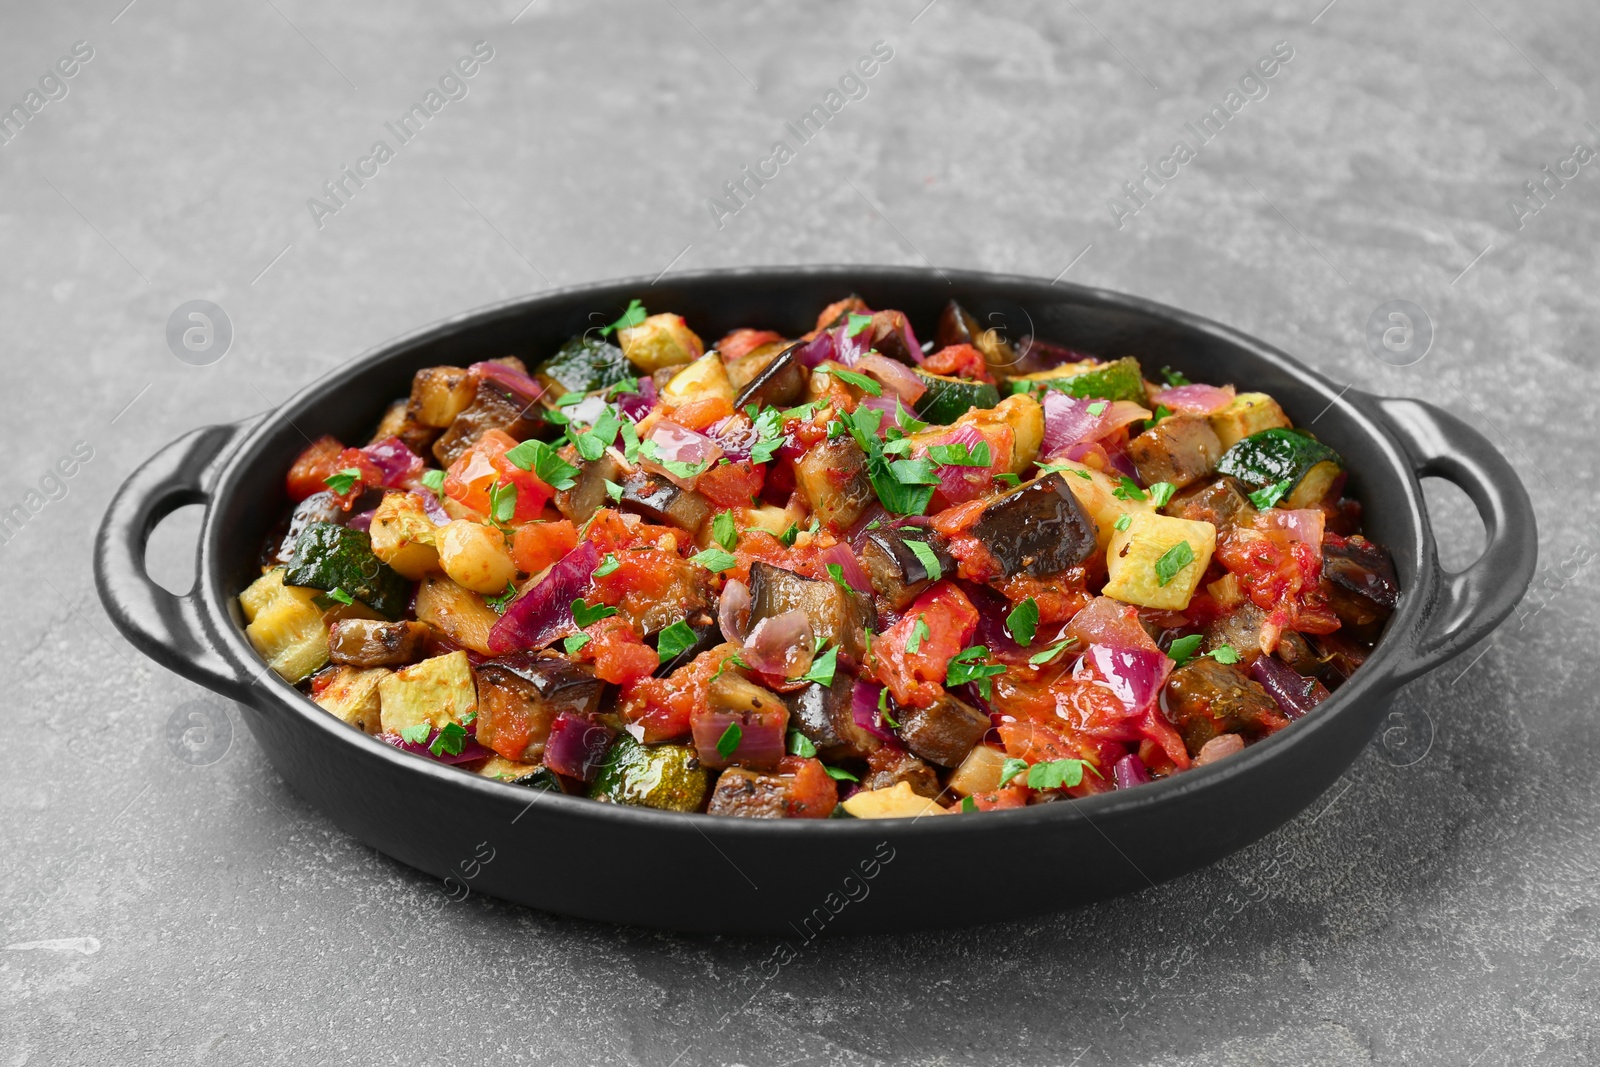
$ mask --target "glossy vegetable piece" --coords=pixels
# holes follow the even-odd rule
[[[1224,450],[1241,440],[1265,429],[1290,427],[1291,423],[1275,400],[1263,392],[1237,394],[1227,406],[1209,416],[1210,424]]]
[[[1360,535],[1347,537],[1327,536],[1322,540],[1323,576],[1331,587],[1330,604],[1343,623],[1353,627],[1368,627],[1387,619],[1399,603],[1399,588],[1392,561],[1385,549]]]
[[[1166,482],[1181,489],[1211,474],[1224,449],[1206,417],[1199,415],[1175,415],[1164,419],[1129,442],[1127,451],[1144,485]]]
[[[384,668],[363,669],[351,666],[340,666],[326,683],[320,675],[316,681],[323,687],[312,697],[318,705],[348,724],[356,727],[371,735],[380,734],[381,727],[379,684],[392,673]]]
[[[600,555],[593,542],[584,541],[550,568],[542,579],[510,602],[489,635],[488,645],[495,653],[505,653],[523,649],[539,649],[574,629],[571,604],[587,592],[591,575],[600,563]]]
[[[1104,552],[1122,516],[1151,511],[1155,508],[1148,494],[1135,495],[1123,489],[1120,482],[1121,475],[1114,473],[1109,474],[1076,461],[1056,460],[1051,465],[1066,468],[1058,472],[1064,475],[1067,486],[1096,525],[1096,550]]]
[[[844,670],[837,670],[830,686],[812,683],[802,689],[783,695],[790,712],[790,724],[813,744],[820,758],[828,762],[850,759],[863,759],[884,742],[855,723],[853,715],[853,693],[856,682],[855,676]]]
[[[312,494],[296,504],[289,518],[287,527],[278,547],[265,561],[270,564],[286,564],[292,559],[294,546],[305,527],[315,522],[339,524],[350,515],[340,506],[332,491],[324,490]]]
[[[1125,357],[1108,363],[1075,364],[1015,377],[1013,383],[1024,383],[1033,388],[1053,389],[1075,397],[1091,397],[1108,400],[1125,400],[1144,405],[1148,405],[1148,398],[1143,382],[1143,372],[1136,358]]]
[[[1343,471],[1343,461],[1334,450],[1305,434],[1290,429],[1272,428],[1251,435],[1226,450],[1217,463],[1217,472],[1235,477],[1253,490],[1288,480],[1291,488],[1277,506],[1292,510],[1313,507],[1325,498]]]
[[[899,736],[912,753],[929,762],[947,767],[955,767],[961,764],[990,728],[990,717],[947,692],[930,707],[898,709]]]
[[[937,797],[941,791],[939,780],[933,768],[921,758],[902,749],[885,745],[868,756],[868,772],[862,779],[862,788],[870,790],[891,788],[904,782],[915,793],[930,798]]]
[[[749,818],[763,818],[774,819],[786,817],[789,806],[790,780],[775,774],[765,774],[741,768],[731,768],[722,772],[717,781],[707,809],[708,814]]]
[[[475,399],[476,381],[466,368],[455,366],[437,366],[418,370],[414,375],[410,397],[406,409],[406,417],[423,426],[438,429],[446,428]]]
[[[997,329],[983,327],[964,307],[952,299],[942,311],[935,330],[935,350],[959,344],[970,344],[984,354],[985,361],[992,370],[1002,373],[1015,367],[1018,361],[1017,353]]]
[[[713,648],[727,640],[734,640],[731,636],[725,637],[717,620],[702,609],[693,612],[684,620],[694,635],[694,639],[689,646],[670,658],[664,658],[654,673],[658,677],[663,677],[688,664],[700,654]]]
[[[478,377],[473,401],[459,413],[432,447],[433,456],[445,467],[451,466],[476,443],[483,434],[492,429],[502,431],[518,442],[530,438],[543,420],[537,404],[537,397],[524,397],[487,378]]]
[[[284,577],[285,584],[313,588],[325,591],[340,589],[387,617],[398,618],[405,610],[411,594],[411,584],[402,576],[380,561],[374,553],[370,536],[366,533],[328,523],[309,523],[297,541],[293,555]]]
[[[1047,474],[1007,493],[985,508],[970,531],[998,560],[1006,577],[1023,574],[1038,578],[1049,577],[1084,562],[1094,553],[1098,531],[1095,522],[1085,511],[1060,472]]]
[[[927,816],[951,814],[932,799],[916,793],[907,782],[898,782],[878,789],[860,791],[841,802],[840,806],[849,816],[860,819],[907,818],[913,819]]]
[[[972,748],[949,778],[947,785],[951,791],[963,796],[981,793],[991,793],[999,789],[1007,756],[1003,750],[981,744]]]
[[[588,717],[598,710],[604,685],[587,666],[553,655],[537,655],[523,651],[477,665],[475,671],[479,704],[477,740],[509,759],[534,760],[541,758],[553,719],[562,712]]]
[[[438,547],[440,528],[429,515],[421,498],[415,494],[391,491],[385,494],[372,518],[368,531],[374,553],[379,559],[406,578],[418,580],[428,573],[440,571]]]
[[[844,530],[854,525],[877,498],[868,475],[867,457],[855,440],[847,434],[815,445],[794,462],[796,485],[817,519],[837,530]]]
[[[711,505],[705,497],[693,490],[681,488],[665,477],[642,469],[638,469],[625,477],[622,483],[623,493],[619,506],[623,509],[642,516],[651,523],[670,525],[691,534],[695,533],[710,515]]]
[[[832,581],[808,579],[791,571],[760,561],[753,561],[750,568],[751,609],[749,617],[752,628],[762,619],[796,609],[804,611],[815,635],[824,640],[825,646],[837,646],[843,655],[858,663],[865,652],[865,629],[875,624],[877,614],[870,598],[847,593]]]
[[[642,745],[627,733],[617,735],[587,794],[592,799],[604,802],[682,812],[698,811],[704,805],[711,778],[692,747],[674,744]]]
[[[1318,679],[1302,675],[1286,664],[1272,656],[1261,656],[1250,667],[1250,675],[1277,704],[1280,710],[1292,721],[1302,717],[1330,695],[1328,690]]]
[[[691,729],[701,762],[710,767],[719,768],[733,765],[762,769],[774,768],[783,756],[789,711],[777,695],[731,670],[712,680],[708,692],[708,706],[691,713]]]
[[[1216,528],[1219,536],[1237,525],[1249,526],[1256,511],[1240,488],[1238,482],[1228,477],[1222,477],[1187,490],[1174,496],[1163,509],[1164,514],[1183,519],[1208,522]]]
[[[552,721],[543,757],[545,765],[557,773],[582,782],[590,782],[594,780],[610,749],[615,732],[603,724],[590,718],[568,712],[562,712]]]
[[[428,628],[420,623],[408,621],[389,622],[360,619],[346,619],[333,623],[329,636],[329,655],[332,662],[360,667],[392,666],[406,664],[421,658],[428,638]]]
[[[1205,744],[1220,734],[1237,733],[1249,740],[1260,738],[1286,725],[1289,721],[1265,689],[1236,666],[1204,656],[1172,671],[1164,695],[1165,713],[1181,737],[1190,756],[1198,755]]]
[[[656,314],[648,317],[636,326],[622,328],[617,333],[618,342],[630,362],[645,373],[652,373],[667,367],[691,363],[705,353],[702,341],[687,325],[681,316],[674,314]]]
[[[501,617],[485,603],[482,597],[462,587],[443,575],[428,575],[423,578],[418,587],[415,600],[415,615],[418,620],[437,629],[457,645],[483,655],[494,654],[490,644],[490,633]]]
[[[915,403],[914,410],[919,419],[934,425],[948,425],[971,410],[991,408],[1000,402],[999,392],[993,383],[935,374],[920,369],[915,372],[927,389]]]
[[[742,412],[749,404],[784,407],[794,405],[803,396],[808,376],[798,357],[798,351],[806,343],[798,342],[785,348],[770,360],[741,390],[734,402],[734,407]]]
[[[555,493],[553,503],[560,513],[575,524],[585,524],[599,509],[610,504],[610,491],[607,483],[622,485],[624,479],[622,463],[610,449],[602,453],[597,460],[583,461],[574,447],[569,446],[561,450],[561,458],[578,467],[579,472],[572,487]]]
[[[425,724],[436,732],[452,722],[460,726],[477,707],[475,684],[470,664],[465,651],[457,651],[428,659],[393,673],[381,680],[379,687],[381,725],[383,734],[399,736],[409,729]]]
[[[1103,595],[1136,606],[1167,610],[1181,610],[1187,607],[1216,547],[1216,530],[1208,523],[1175,518],[1150,512],[1133,513],[1127,529],[1114,531],[1107,550],[1108,579],[1103,588]]]
[[[956,573],[956,563],[939,534],[923,528],[882,526],[867,533],[861,546],[860,559],[873,587],[889,610],[901,611],[937,580]],[[932,557],[934,565],[932,569],[910,544],[914,542],[922,546]]]
[[[595,336],[585,334],[570,339],[536,371],[536,379],[546,387],[548,400],[554,401],[569,393],[587,394],[600,391],[633,376],[634,370],[618,346]]]
[[[517,577],[517,568],[512,559],[504,534],[495,527],[466,520],[455,520],[438,530],[438,552],[440,564],[445,573],[458,584],[480,594],[493,595],[501,593]]]
[[[374,444],[389,438],[396,438],[419,457],[430,454],[431,446],[440,433],[439,429],[424,424],[409,416],[409,400],[399,400],[392,402],[375,430],[370,443]]]

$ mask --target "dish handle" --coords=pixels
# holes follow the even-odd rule
[[[171,593],[151,580],[144,562],[149,535],[166,516],[181,506],[210,503],[222,455],[260,419],[252,418],[239,423],[199,428],[168,444],[130,475],[113,498],[98,529],[94,553],[94,575],[100,599],[115,626],[135,647],[170,670],[234,700],[244,701],[250,686],[240,670],[217,651],[204,622],[196,589],[182,596]]]
[[[1511,466],[1493,444],[1454,414],[1413,398],[1364,397],[1405,452],[1417,477],[1438,476],[1460,487],[1475,504],[1486,530],[1486,545],[1480,557],[1461,572],[1448,573],[1433,560],[1436,593],[1433,604],[1412,638],[1412,661],[1396,674],[1398,683],[1412,680],[1474,645],[1490,633],[1511,613],[1531,582],[1537,563],[1537,526],[1529,495]]]

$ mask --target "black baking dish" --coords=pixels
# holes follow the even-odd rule
[[[1506,616],[1525,591],[1536,564],[1536,528],[1527,495],[1509,465],[1485,439],[1454,416],[1418,400],[1378,398],[1331,384],[1270,345],[1198,317],[1136,297],[1023,277],[882,267],[747,268],[581,286],[473,311],[383,345],[332,372],[265,416],[191,432],[163,449],[127,479],[104,518],[96,544],[96,579],[105,608],[128,639],[158,662],[241,704],[244,720],[281,776],[348,833],[406,864],[481,892],[556,912],[673,929],[722,932],[881,931],[978,921],[993,913],[977,905],[998,875],[1024,861],[1028,876],[1005,879],[1008,915],[1057,908],[1140,888],[1210,863],[1269,832],[1309,804],[1346,769],[1375,731],[1400,686],[1476,643]],[[750,820],[629,808],[518,788],[410,756],[337,720],[266,669],[244,637],[236,596],[257,575],[258,545],[285,509],[284,473],[311,434],[360,439],[421,367],[515,354],[541,355],[640,297],[649,308],[679,312],[707,337],[744,324],[802,333],[820,307],[852,291],[928,325],[953,296],[981,318],[1106,357],[1132,352],[1153,368],[1167,364],[1194,379],[1266,391],[1349,460],[1351,494],[1364,502],[1366,533],[1392,552],[1404,595],[1385,636],[1351,680],[1300,722],[1226,760],[1138,788],[971,818],[870,821]],[[1481,558],[1457,575],[1442,571],[1419,483],[1419,475],[1444,477],[1467,491],[1484,520],[1488,542]],[[193,591],[174,597],[146,576],[143,551],[152,528],[173,509],[193,502],[205,504]]]

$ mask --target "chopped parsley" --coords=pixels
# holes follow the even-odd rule
[[[909,434],[918,432],[927,428],[929,424],[918,420],[905,407],[897,397],[895,419],[898,428],[903,432]]]
[[[1161,369],[1161,374],[1166,383],[1170,387],[1175,387],[1192,384],[1182,373],[1173,370],[1168,366],[1164,365]]]
[[[1239,662],[1240,658],[1238,651],[1230,645],[1224,644],[1208,654],[1219,663],[1232,665]]]
[[[492,597],[486,597],[485,602],[498,613],[503,613],[508,603],[516,596],[517,590],[513,582],[508,581],[505,590],[501,593]]]
[[[846,420],[848,430],[866,454],[868,475],[875,492],[885,509],[896,514],[923,514],[934,494],[933,483],[907,483],[896,475],[884,457],[883,443],[876,434],[883,415],[881,411],[863,407],[850,414],[841,417]]]
[[[1086,411],[1088,415],[1097,417],[1105,413],[1109,406],[1109,402],[1104,400],[1098,400],[1089,405]]]
[[[432,727],[430,723],[425,722],[402,728],[399,735],[404,742],[411,744],[425,744],[432,732]]]
[[[607,479],[605,483],[607,494],[613,503],[620,503],[624,493],[624,489],[622,485]]]
[[[1052,647],[1034,655],[1029,658],[1030,665],[1041,666],[1053,660],[1069,647],[1077,642],[1077,638],[1073,637],[1065,640]]]
[[[420,478],[422,484],[442,499],[444,495],[444,484],[446,473],[443,469],[428,469]]]
[[[1113,496],[1119,499],[1130,501],[1142,501],[1148,499],[1148,494],[1132,479],[1124,475],[1120,479],[1118,487],[1113,490]]]
[[[463,750],[467,735],[466,731],[460,724],[453,722],[448,722],[441,728],[428,747],[432,755],[439,756],[444,754],[459,755]]]
[[[581,630],[605,618],[618,614],[618,608],[604,605],[588,605],[581,597],[572,601],[571,611],[574,622]]]
[[[604,577],[616,571],[620,566],[620,560],[612,553],[606,553],[601,563],[593,572],[593,577]]]
[[[1026,782],[1029,787],[1038,790],[1075,787],[1081,784],[1085,768],[1100,776],[1098,771],[1086,761],[1079,759],[1057,759],[1034,764],[1028,770]]]
[[[903,538],[905,544],[923,567],[930,581],[937,581],[941,579],[943,571],[937,555],[931,547],[923,541],[910,537]]]
[[[1132,519],[1131,513],[1123,513],[1118,516],[1114,523],[1114,528],[1119,531],[1126,531],[1130,528]]]
[[[623,423],[620,432],[623,442],[624,458],[631,464],[636,462],[640,447],[640,443],[634,423],[630,420]]]
[[[1176,486],[1169,482],[1162,481],[1151,485],[1149,490],[1151,501],[1156,508],[1164,507],[1171,500],[1176,490]]]
[[[349,492],[356,481],[360,480],[362,475],[359,469],[353,467],[342,469],[324,479],[325,484],[337,495],[343,495]]]
[[[875,397],[882,395],[882,387],[878,382],[862,374],[837,367],[831,367],[820,373],[830,374],[849,384],[861,389],[868,394]]]
[[[1168,648],[1167,655],[1180,667],[1193,658],[1203,640],[1203,636],[1199,634],[1194,634],[1175,639]]]
[[[791,547],[794,545],[800,531],[797,523],[791,522],[787,528],[779,535],[778,539],[785,545]]]
[[[744,668],[748,666],[742,659],[737,652],[733,652],[725,657],[719,665],[718,669],[712,676],[710,681],[714,681],[729,669],[729,667],[735,667]]]
[[[815,658],[810,668],[799,680],[812,682],[827,687],[831,687],[835,676],[838,647],[834,646]]]
[[[590,462],[598,460],[615,441],[621,426],[621,421],[608,406],[593,425],[590,431],[580,434],[574,439],[574,443],[581,457]]]
[[[857,591],[844,579],[842,565],[835,563],[828,563],[825,567],[826,571],[835,584],[848,595],[852,597],[858,595]]]
[[[581,632],[567,637],[563,640],[563,647],[568,655],[574,655],[591,641],[590,635]]]
[[[698,553],[691,557],[691,561],[715,573],[719,573],[733,568],[737,563],[736,557],[729,552],[719,548],[709,548]]]
[[[971,813],[979,811],[973,796],[966,796],[961,799],[960,810],[963,813]]]
[[[729,760],[737,750],[742,740],[742,729],[737,722],[730,722],[716,743],[716,748],[720,756],[725,760]]]
[[[1008,486],[1013,487],[1020,485],[1021,479],[1019,475],[1009,472],[1000,472],[994,476],[996,481]]]
[[[758,434],[758,439],[752,447],[750,459],[752,463],[763,464],[770,462],[786,439],[779,414],[776,409],[768,408],[759,412],[753,419],[753,425]]]
[[[971,682],[976,684],[981,695],[987,700],[992,696],[991,678],[1005,673],[1005,666],[986,662],[989,654],[987,647],[979,645],[963,650],[950,660],[947,666],[946,686],[954,686]]]
[[[924,615],[919,614],[907,639],[905,647],[907,653],[914,654],[918,653],[923,640],[932,634],[926,622]]]
[[[340,587],[336,587],[328,591],[326,595],[333,600],[345,605],[353,605],[354,598]]]
[[[537,440],[527,440],[504,452],[505,459],[524,471],[532,471],[542,481],[556,490],[568,490],[576,484],[575,476],[579,473],[578,468],[562,459],[551,445]]]
[[[1006,758],[1002,764],[999,786],[1003,788],[1016,776],[1027,771],[1028,765],[1024,760],[1013,758]]]
[[[684,620],[679,619],[659,633],[657,651],[662,663],[668,662],[694,646],[698,636],[693,628]]]
[[[878,700],[878,712],[886,724],[895,729],[899,729],[901,724],[892,717],[889,708],[889,692],[887,688],[880,689]]]
[[[869,314],[862,314],[850,311],[847,318],[847,323],[845,327],[845,336],[853,338],[872,323],[873,316]]]
[[[1163,587],[1171,583],[1180,571],[1195,561],[1195,557],[1192,548],[1186,540],[1178,543],[1164,553],[1155,563],[1158,585]]]
[[[622,315],[612,323],[599,331],[602,337],[606,337],[615,331],[636,326],[643,322],[649,315],[639,299],[635,298],[631,300],[628,306]]]
[[[940,480],[932,460],[927,458],[899,459],[888,462],[888,466],[893,478],[903,486],[937,486]]]
[[[734,519],[731,511],[725,510],[720,512],[714,517],[712,525],[712,538],[725,549],[731,551],[737,543],[737,532]]]
[[[817,749],[811,740],[797,729],[790,729],[787,736],[787,751],[792,755],[807,758],[816,757]]]
[[[1018,603],[1006,617],[1006,627],[1012,638],[1024,647],[1031,645],[1035,637],[1040,616],[1036,599],[1030,596]]]
[[[840,768],[824,765],[824,770],[829,776],[835,780],[855,782],[859,782],[859,778],[850,772]]]
[[[943,465],[971,467],[987,467],[992,463],[990,446],[987,441],[982,441],[974,448],[963,442],[932,445],[927,450],[928,457],[936,463]]]
[[[1293,487],[1293,479],[1285,479],[1278,482],[1265,486],[1250,493],[1249,500],[1257,509],[1266,510],[1276,505]]]
[[[497,525],[507,525],[516,514],[518,495],[517,486],[513,483],[497,484],[490,485],[488,492],[490,507],[490,520]]]

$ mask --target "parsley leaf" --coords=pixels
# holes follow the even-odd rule
[[[821,655],[815,658],[810,669],[798,680],[814,682],[825,687],[831,687],[835,674],[838,649],[835,645]]]
[[[737,563],[736,557],[723,549],[715,548],[709,548],[690,557],[691,561],[715,573],[719,573],[733,568]]]
[[[1166,654],[1181,667],[1192,659],[1204,639],[1199,633],[1178,638],[1173,641]]]
[[[878,382],[862,374],[837,367],[828,367],[823,373],[831,374],[849,384],[861,389],[868,394],[875,397],[882,395],[882,387]]]
[[[621,426],[621,422],[608,406],[603,412],[590,431],[580,434],[574,439],[574,443],[581,457],[590,462],[598,460],[615,441]]]
[[[634,423],[630,420],[623,423],[620,431],[624,446],[623,450],[625,459],[631,464],[636,462],[640,447],[640,443]]]
[[[593,572],[593,577],[604,577],[616,571],[620,566],[620,561],[614,553],[606,553],[601,563]]]
[[[1104,400],[1098,400],[1088,406],[1086,413],[1091,416],[1097,417],[1103,414],[1109,406],[1109,402]]]
[[[981,695],[987,700],[992,696],[991,678],[1005,673],[1005,666],[998,664],[990,664],[986,662],[989,652],[986,646],[973,646],[959,653],[948,662],[947,669],[946,686],[954,686],[971,682],[976,684]]]
[[[608,479],[605,482],[607,495],[613,503],[619,503],[622,499],[624,491],[623,486]]]
[[[600,605],[593,606],[589,605],[580,597],[572,602],[571,607],[572,619],[581,630],[605,618],[618,614],[618,609],[612,606]]]
[[[1218,662],[1224,664],[1234,664],[1240,661],[1239,652],[1232,645],[1223,644],[1208,654]]]
[[[1010,487],[1015,487],[1021,485],[1021,479],[1019,475],[1009,472],[1001,472],[994,476],[995,480],[1000,483]]]
[[[873,315],[849,312],[845,329],[845,336],[853,338],[869,325],[871,324]]]
[[[894,460],[888,463],[889,470],[896,481],[903,485],[930,486],[937,486],[940,480],[932,461],[926,458]]]
[[[344,605],[352,605],[354,602],[354,598],[340,587],[336,587],[325,594],[330,598]]]
[[[342,469],[324,479],[325,484],[337,495],[342,495],[348,493],[356,481],[361,480],[361,471],[357,468],[352,467]]]
[[[1284,480],[1265,486],[1250,493],[1249,500],[1257,509],[1266,510],[1276,505],[1290,490],[1293,486],[1292,478]]]
[[[1169,482],[1162,481],[1152,484],[1149,489],[1150,497],[1153,504],[1156,508],[1164,507],[1172,498],[1176,490],[1175,486]]]
[[[1132,517],[1131,513],[1121,513],[1114,522],[1114,528],[1119,531],[1125,531],[1129,529],[1131,525]]]
[[[747,668],[748,666],[742,659],[736,651],[727,655],[720,663],[718,669],[712,676],[710,681],[714,681],[724,673],[731,667]]]
[[[979,811],[973,797],[969,795],[962,798],[960,805],[960,811],[963,813],[971,813]]]
[[[763,464],[771,461],[780,447],[785,443],[786,437],[783,431],[781,419],[776,409],[766,408],[753,417],[753,425],[759,437],[752,447],[750,459],[752,463]]]
[[[796,523],[791,522],[787,528],[780,534],[778,539],[787,546],[791,547],[794,545],[800,531]]]
[[[1191,384],[1189,380],[1181,373],[1173,370],[1168,366],[1164,365],[1161,369],[1161,373],[1167,385],[1171,387],[1176,387]]]
[[[835,563],[830,563],[825,566],[826,571],[835,584],[848,595],[852,597],[858,595],[856,590],[844,579],[842,565]]]
[[[1195,558],[1192,548],[1186,540],[1175,545],[1162,555],[1155,564],[1158,585],[1163,587],[1171,583],[1184,568],[1194,562]]]
[[[730,722],[716,743],[717,752],[725,760],[730,760],[742,741],[742,727],[736,722]]]
[[[907,653],[915,654],[919,651],[922,641],[932,634],[926,622],[924,615],[919,614],[907,639],[905,647]]]
[[[612,323],[599,331],[601,337],[606,337],[616,330],[633,327],[643,322],[649,315],[639,299],[635,298],[631,300],[628,306],[622,315]]]
[[[790,729],[787,736],[787,749],[789,754],[806,758],[816,757],[817,749],[812,741],[797,729]]]
[[[824,765],[824,770],[830,777],[836,780],[855,782],[859,782],[859,778],[855,775],[841,768]]]
[[[905,407],[897,397],[896,406],[895,421],[899,429],[905,433],[909,434],[918,432],[927,428],[929,424],[918,420]]]
[[[527,440],[504,452],[504,458],[522,470],[534,472],[539,479],[556,490],[571,489],[576,483],[575,477],[579,472],[577,467],[563,460],[552,446],[542,441]]]
[[[1072,788],[1081,784],[1085,767],[1093,767],[1085,761],[1078,759],[1059,759],[1037,763],[1029,768],[1026,781],[1030,788],[1042,790],[1060,788]]]
[[[906,536],[903,541],[922,566],[931,581],[939,581],[942,576],[942,567],[937,555],[929,545],[918,539]]]
[[[456,722],[447,722],[429,745],[429,751],[436,756],[445,754],[458,755],[462,752],[467,736],[465,729]]]
[[[505,590],[496,596],[485,598],[485,602],[495,611],[502,614],[510,600],[516,596],[517,590],[513,582],[508,581]]]
[[[880,501],[888,511],[898,514],[923,514],[931,500],[934,490],[932,485],[907,485],[893,473],[884,457],[883,444],[877,435],[883,412],[863,407],[851,414],[843,416],[850,432],[867,456],[867,468],[869,479]]]
[[[684,620],[679,619],[659,633],[657,651],[662,663],[668,662],[694,646],[698,636],[692,627]]]
[[[1024,647],[1031,645],[1035,637],[1040,615],[1036,599],[1030,596],[1020,602],[1011,610],[1006,619],[1006,628],[1015,641]]]
[[[899,729],[901,724],[894,719],[889,710],[889,691],[886,687],[880,690],[878,701],[878,712],[886,724],[895,729]]]
[[[1119,499],[1130,501],[1141,501],[1147,499],[1148,494],[1132,479],[1124,475],[1120,477],[1119,485],[1113,492],[1113,496]]]
[[[444,492],[443,488],[446,472],[441,469],[428,469],[421,477],[421,483],[442,499]]]
[[[712,525],[712,535],[715,541],[725,549],[731,551],[735,547],[737,540],[737,532],[734,519],[731,511],[725,510],[720,512],[714,517]]]
[[[425,722],[402,728],[399,735],[404,742],[411,744],[421,744],[427,741],[432,732],[431,723]]]
[[[937,464],[970,467],[987,467],[992,463],[990,446],[987,441],[982,441],[974,448],[963,442],[932,445],[927,450],[927,456]]]
[[[1069,647],[1077,642],[1077,638],[1073,637],[1065,640],[1052,647],[1034,655],[1029,658],[1030,665],[1041,666],[1053,660]]]
[[[513,483],[491,485],[488,491],[490,506],[490,519],[497,525],[507,525],[515,515],[518,496],[517,486]]]
[[[581,632],[566,637],[563,642],[563,647],[568,655],[574,655],[591,641],[590,635]]]
[[[999,786],[1003,788],[1016,776],[1028,770],[1028,765],[1024,760],[1013,758],[1006,758],[1002,764]]]

